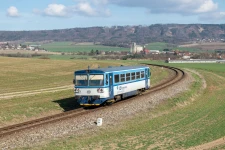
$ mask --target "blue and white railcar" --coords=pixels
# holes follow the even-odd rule
[[[75,71],[74,74],[75,75],[74,82],[75,86],[74,87],[75,96],[81,106],[91,106],[95,105],[96,106],[104,104],[108,102],[116,101],[133,95],[136,95],[145,90],[150,88],[150,77],[151,75],[149,66],[120,66],[118,67],[113,67],[103,68],[91,69]]]

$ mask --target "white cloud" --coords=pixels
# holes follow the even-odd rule
[[[82,1],[80,1],[75,5],[71,6],[67,6],[60,4],[49,4],[47,8],[42,11],[38,9],[33,9],[33,13],[37,14],[38,15],[42,15],[54,17],[67,17],[75,15],[80,15],[90,17],[107,17],[111,15],[110,10],[105,8],[105,4],[107,4],[107,0],[102,0],[96,1],[98,0],[93,0],[90,2],[88,2],[85,0]]]
[[[68,14],[66,6],[65,6],[61,4],[49,4],[48,6],[44,11],[44,15],[58,17],[66,17]]]
[[[201,13],[210,12],[217,10],[218,6],[219,5],[212,2],[214,1],[210,0],[207,0],[201,5],[200,6],[196,11],[197,13]]]
[[[19,12],[17,8],[13,6],[12,6],[8,8],[7,11],[7,16],[12,17],[19,17]]]
[[[91,6],[91,4],[87,2],[81,2],[76,5],[70,8],[72,9],[70,9],[73,13],[85,16],[94,17],[105,17],[110,16],[110,12],[109,10],[102,7],[99,8],[99,7],[95,5]]]
[[[164,13],[175,13],[185,15],[199,14],[204,13],[216,11],[218,8],[218,4],[216,3],[212,0],[156,0],[131,0],[108,0],[108,4],[109,3],[121,6],[132,7],[140,7],[145,8],[150,11],[148,12],[155,13],[159,13],[157,14]]]
[[[89,16],[96,16],[97,14],[97,12],[91,7],[89,3],[85,2],[82,2],[80,3],[74,7],[73,11],[76,12]]]
[[[108,1],[110,0],[73,0],[74,2],[79,3],[85,3],[85,2],[96,5],[104,5],[108,4]]]

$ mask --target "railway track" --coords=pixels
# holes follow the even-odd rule
[[[163,89],[164,88],[172,85],[178,82],[184,78],[185,78],[186,75],[184,71],[178,68],[167,66],[161,65],[151,64],[147,64],[147,65],[160,67],[162,68],[166,68],[174,71],[175,75],[171,78],[155,86],[150,88],[149,92],[152,92]]]
[[[86,115],[95,111],[97,111],[100,109],[107,109],[107,107],[98,107],[94,109],[88,109],[80,108],[73,110],[50,116],[21,123],[0,128],[0,137],[2,137],[22,131],[40,126],[52,123],[70,118],[75,117],[82,115]],[[161,67],[172,70],[174,73],[174,75],[169,79],[155,86],[150,88],[150,89],[143,93],[143,95],[149,94],[157,91],[162,90],[167,87],[171,86],[171,85],[176,83],[183,79],[185,77],[185,73],[182,69],[167,66],[151,64],[147,64],[147,65]],[[131,98],[120,101],[114,104],[115,105],[119,105],[122,103],[126,103],[127,101],[131,101],[136,99],[138,97],[131,97]]]

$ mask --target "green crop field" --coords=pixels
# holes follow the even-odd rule
[[[81,59],[91,59],[92,56],[84,55],[50,55],[46,56],[50,59],[59,60],[66,60]]]
[[[167,45],[167,43],[160,42],[156,42],[154,43],[150,43],[146,45],[146,48],[150,50],[158,50],[162,51],[164,49],[168,48]]]
[[[44,44],[40,47],[44,48],[49,51],[56,52],[91,52],[92,48],[95,52],[96,50],[103,51],[129,51],[129,48],[114,47],[98,45],[90,44],[76,44],[72,42],[51,42],[53,43]]]

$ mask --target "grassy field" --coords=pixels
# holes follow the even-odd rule
[[[92,68],[111,66],[126,65],[134,65],[140,62],[113,61],[70,60],[54,60],[19,58],[14,58],[0,57],[0,94],[18,92],[37,90],[48,88],[53,88],[62,86],[71,85],[71,90],[58,91],[54,92],[46,93],[41,93],[29,96],[23,97],[17,97],[9,99],[0,99],[0,126],[4,126],[8,124],[12,124],[21,122],[40,117],[47,116],[53,114],[58,113],[76,108],[77,106],[74,100],[74,94],[72,82],[73,78],[73,73],[75,70],[87,68],[88,64]],[[152,85],[156,84],[163,79],[168,76],[168,72],[154,68],[152,68],[152,73],[154,77],[152,79]]]
[[[91,59],[92,56],[84,55],[50,55],[46,56],[50,59],[59,60],[66,60],[81,59]]]
[[[172,64],[175,66],[197,70],[203,76],[206,81],[207,85],[206,89],[202,90],[202,80],[197,74],[192,74],[196,81],[192,85],[189,91],[186,92],[168,100],[159,106],[153,111],[142,113],[130,120],[122,122],[120,126],[113,127],[102,130],[94,135],[72,136],[68,138],[57,140],[45,145],[42,149],[121,149],[184,149],[212,141],[225,136],[225,103],[224,99],[225,95],[224,89],[225,89],[225,64]],[[221,145],[220,148],[224,148],[224,145]],[[33,149],[40,149],[40,147],[37,147]]]
[[[146,46],[147,49],[152,50],[158,50],[162,51],[162,50],[167,48],[167,43],[159,42],[155,42],[153,43],[148,43]]]
[[[207,86],[205,90],[201,90],[202,80],[197,74],[192,74],[196,81],[192,85],[190,90],[166,101],[152,111],[141,113],[132,119],[123,121],[119,126],[104,129],[93,135],[71,136],[58,140],[54,140],[42,146],[34,147],[34,149],[96,149],[100,148],[107,149],[145,149],[149,148],[154,149],[178,149],[187,148],[209,142],[225,136],[225,98],[225,64],[165,64],[177,67],[190,69],[198,71],[206,80]],[[151,63],[164,64],[163,62],[133,61],[114,61],[70,60],[50,60],[0,57],[0,94],[5,93],[38,89],[68,85],[72,85],[73,72],[78,69],[85,68],[89,65],[93,68],[99,65],[102,67],[116,65],[133,65],[141,63]],[[25,97],[20,97],[0,100],[0,126],[3,126],[49,115],[76,108],[78,106],[74,102],[74,95],[72,87],[71,90],[60,91],[52,93],[43,93]],[[169,75],[165,70],[152,67],[152,76],[151,83],[155,85]],[[221,145],[218,149],[223,149],[225,145]]]
[[[93,61],[71,60],[63,61],[59,60],[37,59],[28,59],[14,58],[0,57],[0,73],[1,71],[0,78],[0,93],[6,93],[18,91],[32,90],[46,88],[59,86],[68,85],[72,84],[73,72],[78,69],[85,68],[89,66],[93,68],[97,68],[99,66],[103,67],[113,65],[111,64],[117,65],[121,65],[121,62],[113,62]]]
[[[91,44],[93,45],[89,44],[76,44],[72,42],[51,42],[53,43],[44,44],[40,47],[44,48],[49,51],[56,52],[91,52],[92,48],[95,52],[96,50],[103,51],[129,51],[129,48],[112,47],[108,46],[97,45]]]

